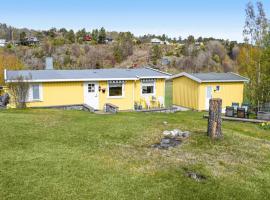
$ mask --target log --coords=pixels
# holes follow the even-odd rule
[[[219,139],[223,138],[222,129],[221,130],[222,122],[222,117],[221,119],[222,113],[222,99],[217,98],[215,99],[210,99],[209,104],[209,112],[208,125],[207,136],[211,137],[213,139]]]

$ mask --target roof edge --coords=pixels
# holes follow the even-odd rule
[[[165,72],[162,71],[157,69],[152,68],[152,67],[147,66],[144,68],[152,70],[153,71],[154,71],[165,74],[169,76],[172,76],[172,74]]]
[[[185,72],[180,72],[182,73],[176,74],[170,77],[170,80],[173,79],[180,77],[185,76],[199,83],[203,82],[202,81],[201,79],[195,77],[190,74]]]
[[[230,73],[240,77],[244,79],[245,79],[247,80],[243,82],[249,82],[251,80],[248,78],[233,72],[228,72]]]

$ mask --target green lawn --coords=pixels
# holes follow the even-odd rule
[[[207,123],[202,117],[203,113],[195,112],[182,112],[174,114],[156,113],[152,114],[138,113],[121,113],[114,115],[98,115],[80,111],[42,110],[8,110],[0,112],[0,199],[112,199],[154,199],[246,199],[270,199],[270,132],[259,128],[258,125],[230,122],[223,122],[224,140],[215,142],[208,139],[205,135]],[[179,147],[169,150],[158,150],[148,147],[158,141],[163,130],[174,128],[192,131],[192,136]],[[185,175],[186,171],[195,171],[206,176],[207,180],[198,183]],[[164,125],[162,121],[167,121],[169,125]]]

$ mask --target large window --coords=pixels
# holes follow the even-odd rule
[[[123,82],[110,82],[109,85],[109,97],[119,97],[123,96]]]

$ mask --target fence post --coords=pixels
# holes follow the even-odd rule
[[[223,136],[221,128],[222,122],[221,116],[222,110],[222,99],[217,98],[215,99],[210,99],[209,104],[209,111],[208,126],[207,135],[213,139],[221,139]]]

